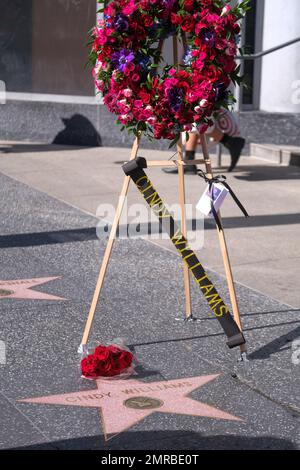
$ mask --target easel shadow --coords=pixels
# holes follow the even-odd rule
[[[248,355],[248,358],[252,360],[264,360],[270,358],[273,354],[284,351],[289,348],[290,343],[300,338],[300,326],[292,331],[283,335],[268,343],[263,346],[255,351],[254,351]]]

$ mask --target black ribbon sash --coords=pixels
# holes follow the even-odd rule
[[[227,345],[231,348],[245,344],[245,339],[238,326],[230,313],[228,308],[220,296],[201,263],[172,217],[162,200],[149,179],[143,169],[147,167],[147,163],[144,158],[139,157],[128,162],[122,167],[126,175],[130,177],[146,201],[158,218],[159,223],[168,234],[172,242],[188,267],[201,291],[206,299],[211,310],[219,322],[225,333],[228,339]]]
[[[226,181],[226,177],[223,175],[217,175],[213,177],[209,177],[201,170],[197,170],[198,175],[202,178],[208,183],[209,187],[209,192],[211,196],[211,211],[213,215],[219,230],[222,230],[222,225],[218,214],[215,209],[214,205],[213,186],[214,183],[219,183],[223,185],[229,192],[231,196],[237,205],[246,217],[248,219],[249,215],[244,207],[238,198],[229,185]]]

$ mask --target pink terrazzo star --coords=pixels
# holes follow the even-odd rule
[[[105,438],[107,440],[109,434],[117,434],[123,432],[154,412],[171,413],[237,421],[242,419],[187,396],[194,390],[217,378],[219,374],[157,382],[146,383],[131,379],[110,381],[96,380],[97,389],[50,396],[19,400],[20,402],[101,408],[100,409]]]
[[[66,300],[66,299],[45,293],[36,291],[30,288],[61,278],[58,276],[56,277],[50,277],[30,279],[8,280],[0,280],[0,300],[4,298],[26,299],[43,300]]]

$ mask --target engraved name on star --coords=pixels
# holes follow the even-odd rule
[[[105,441],[128,429],[155,412],[170,413],[235,421],[242,421],[242,419],[210,405],[198,401],[188,396],[191,392],[216,379],[220,374],[195,377],[156,382],[145,383],[134,379],[109,381],[95,380],[96,389],[42,397],[22,399],[18,402],[41,404],[75,406],[100,408]]]

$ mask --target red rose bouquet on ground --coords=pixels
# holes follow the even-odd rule
[[[110,344],[106,346],[101,344],[94,348],[92,353],[87,352],[81,361],[81,370],[83,377],[90,379],[103,378],[125,378],[134,372],[134,356],[125,346],[116,344]]]
[[[93,74],[96,86],[104,97],[104,103],[111,112],[117,115],[117,124],[121,124],[123,129],[136,135],[141,131],[150,139],[159,139],[164,138],[176,141],[182,131],[189,131],[195,122],[200,132],[204,132],[207,127],[212,124],[211,118],[217,116],[221,109],[227,108],[235,100],[229,90],[230,83],[239,81],[239,68],[235,61],[240,26],[239,22],[247,10],[248,0],[244,0],[233,7],[229,6],[230,0],[111,0],[99,11],[104,14],[92,32],[90,59],[93,65]],[[161,47],[164,39],[175,35],[182,42],[185,54],[184,59],[180,58],[180,66],[176,67],[164,64]]]

